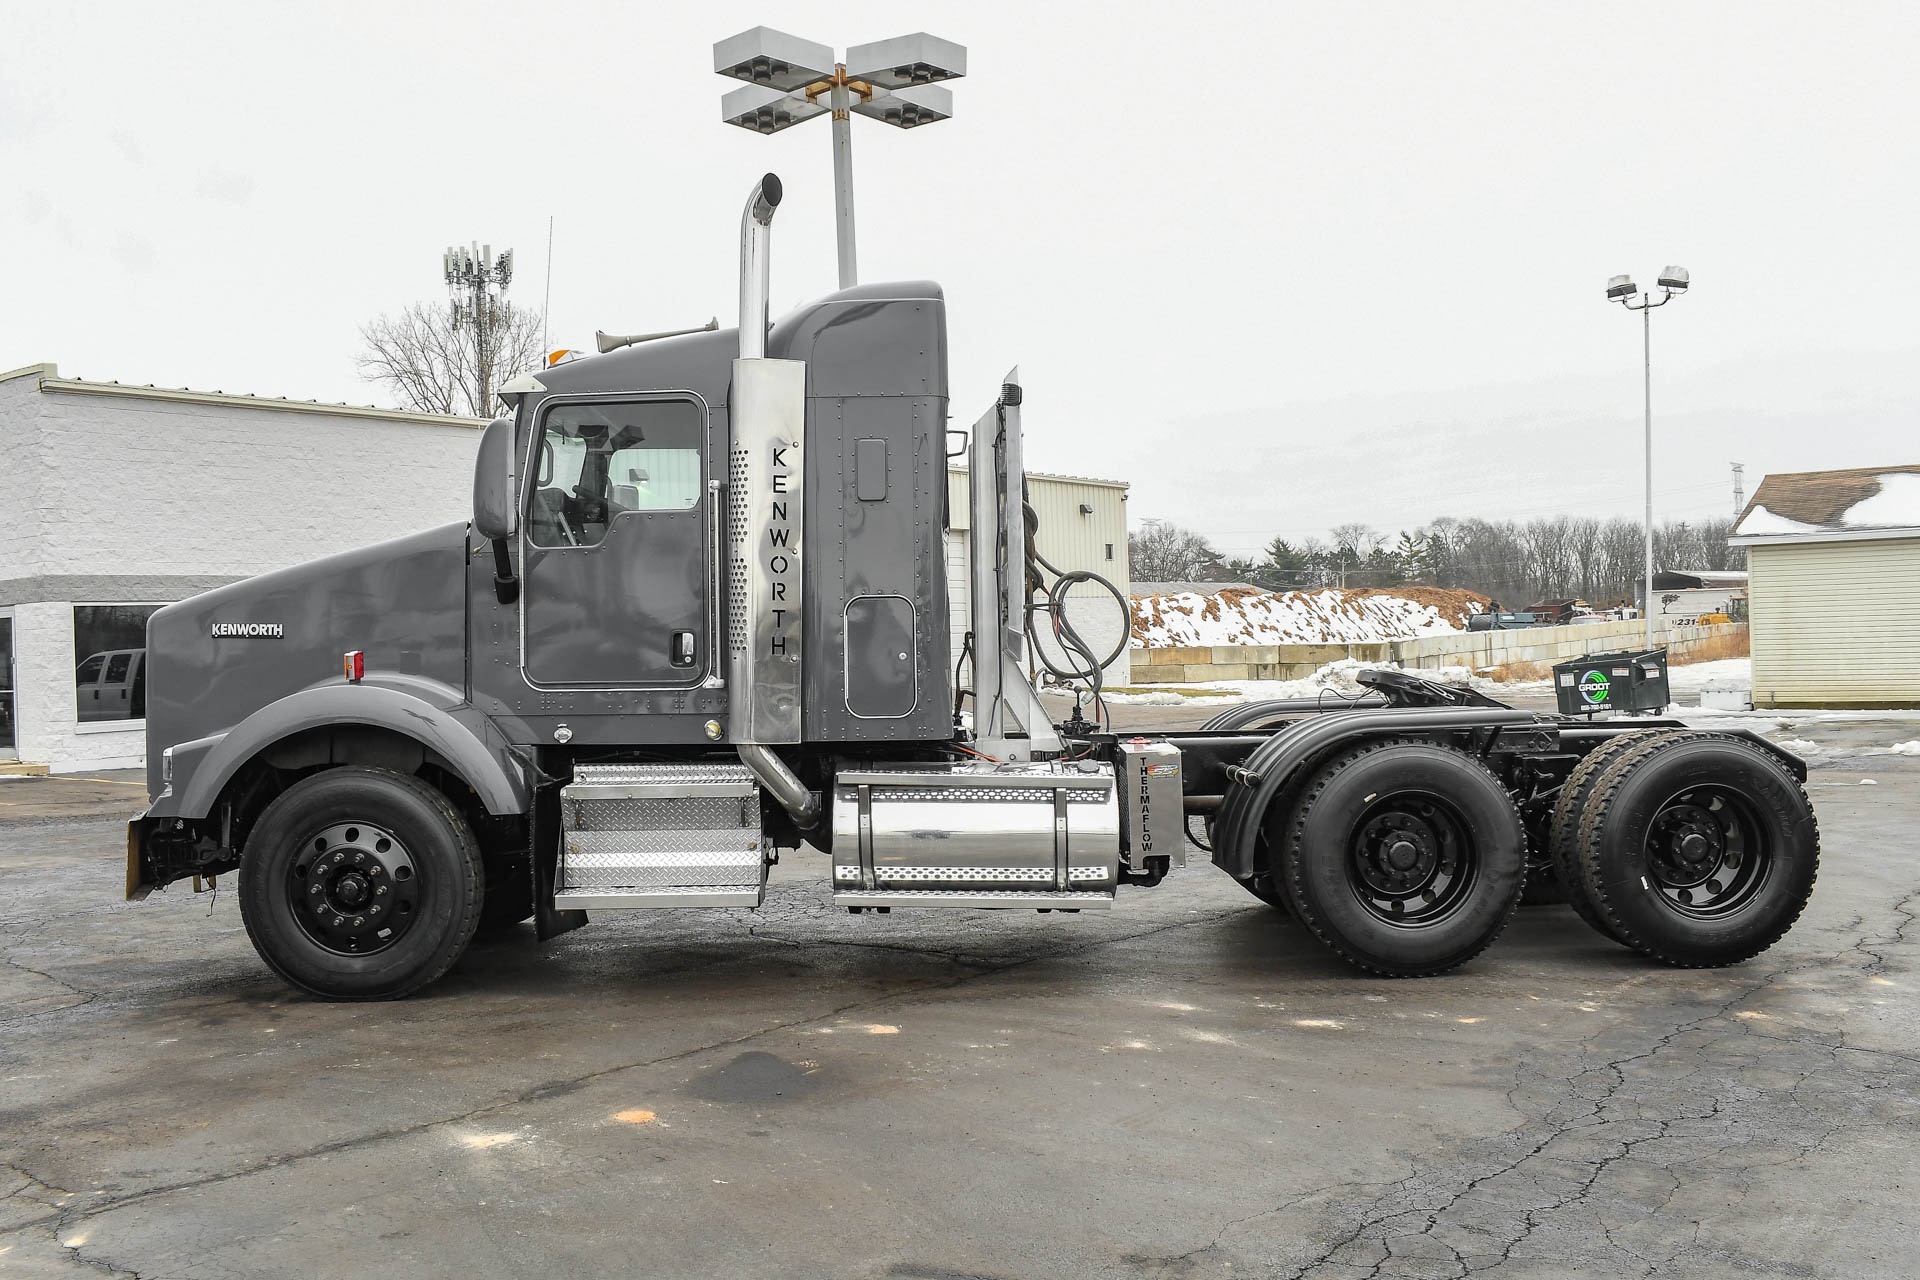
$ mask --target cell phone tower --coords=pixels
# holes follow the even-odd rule
[[[498,333],[508,320],[504,296],[513,276],[513,252],[510,248],[495,258],[490,247],[477,244],[466,247],[450,247],[443,255],[443,274],[451,296],[451,312],[454,329],[470,328],[473,333],[477,387],[476,413],[484,417],[490,412],[492,375],[498,347]]]

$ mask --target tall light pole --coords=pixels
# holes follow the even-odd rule
[[[763,134],[773,134],[822,114],[831,114],[840,288],[857,284],[850,114],[857,113],[906,130],[952,117],[952,93],[937,82],[965,76],[966,48],[921,32],[848,48],[843,59],[836,59],[832,48],[758,26],[714,44],[715,73],[747,82],[722,98],[722,121]]]
[[[493,337],[506,319],[503,296],[512,279],[513,255],[511,248],[495,258],[489,246],[474,245],[467,247],[451,247],[443,254],[443,274],[451,294],[452,321],[455,329],[472,328],[474,335],[477,390],[476,414],[483,417],[490,414],[492,374],[497,343]]]
[[[1629,275],[1620,275],[1609,278],[1606,297],[1642,314],[1645,393],[1645,507],[1644,530],[1645,567],[1643,614],[1645,625],[1645,646],[1649,651],[1654,647],[1653,479],[1652,443],[1650,312],[1685,292],[1689,286],[1689,273],[1685,268],[1670,264],[1660,274],[1657,281],[1660,295],[1642,294],[1636,302],[1637,289]]]

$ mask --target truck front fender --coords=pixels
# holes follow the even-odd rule
[[[425,678],[393,675],[356,683],[337,682],[307,688],[265,705],[222,734],[184,745],[175,756],[173,777],[149,811],[149,817],[205,818],[234,774],[263,751],[305,730],[368,725],[389,730],[415,741],[439,756],[473,789],[489,813],[502,816],[528,813],[533,786],[531,764],[511,749],[486,716],[469,706],[455,689]]]

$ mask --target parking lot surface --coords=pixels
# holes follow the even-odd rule
[[[436,1275],[1019,1277],[1866,1276],[1911,1275],[1920,1165],[1919,904],[1920,760],[1883,747],[1920,737],[1920,719],[1884,718],[1774,726],[1812,748],[1812,795],[1824,832],[1822,876],[1809,912],[1782,944],[1752,962],[1716,972],[1660,969],[1590,931],[1565,907],[1528,909],[1486,955],[1446,978],[1399,982],[1362,978],[1202,860],[1152,890],[1126,888],[1110,916],[942,911],[851,917],[828,904],[819,855],[788,856],[760,912],[613,913],[545,945],[526,926],[474,947],[446,980],[404,1003],[336,1006],[297,995],[269,975],[248,944],[230,886],[121,903],[123,817],[142,801],[129,776],[0,784],[0,1274],[153,1277]]]

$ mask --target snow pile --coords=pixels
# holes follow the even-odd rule
[[[1920,474],[1895,472],[1877,476],[1879,490],[1873,495],[1853,505],[1841,517],[1842,523],[1850,527],[1920,527]]]
[[[1150,647],[1263,646],[1296,643],[1364,643],[1455,633],[1464,630],[1468,616],[1486,610],[1487,599],[1470,592],[1418,587],[1393,589],[1333,589],[1279,593],[1229,588],[1216,594],[1178,593],[1133,598],[1133,630],[1135,642]]]
[[[1736,531],[1737,536],[1795,534],[1820,532],[1820,526],[1805,523],[1774,513],[1765,506],[1756,503],[1740,523]]]
[[[1888,750],[1893,754],[1915,756],[1920,756],[1920,739],[1894,743]]]
[[[1371,691],[1357,681],[1359,673],[1370,670],[1399,669],[1395,664],[1342,659],[1320,667],[1312,676],[1293,680],[1275,681],[1252,680],[1207,682],[1188,687],[1230,690],[1250,699],[1291,698],[1324,698],[1330,701],[1354,698]],[[1409,674],[1438,683],[1471,687],[1491,695],[1502,687],[1462,667],[1412,669]]]

